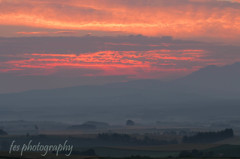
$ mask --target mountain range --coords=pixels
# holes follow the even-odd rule
[[[2,110],[0,116],[0,120],[52,120],[72,122],[86,121],[90,120],[119,122],[130,118],[140,121],[175,120],[180,120],[184,121],[193,120],[199,121],[206,120],[239,119],[237,112],[240,111],[240,63],[218,67],[220,66],[208,66],[181,78],[167,82],[159,80],[142,80],[94,86],[96,85],[53,89],[49,90],[35,90],[17,93],[4,94],[0,94],[0,103]]]

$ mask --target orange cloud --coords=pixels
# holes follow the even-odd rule
[[[62,34],[69,34],[67,35],[71,34],[75,34],[78,32],[74,31],[57,31],[53,32],[17,32],[17,34],[26,35],[47,35]]]
[[[173,0],[169,1],[163,0],[113,0],[87,0],[43,0],[39,1],[27,0],[1,0],[0,7],[0,25],[18,25],[42,28],[58,29],[79,30],[110,31],[118,31],[128,33],[140,34],[153,36],[162,35],[171,35],[175,37],[201,37],[234,39],[239,37],[240,33],[240,4],[230,1],[208,0]]]
[[[183,65],[182,67],[177,65],[179,63],[186,63],[190,62],[199,63],[207,63],[214,62],[214,60],[205,59],[202,57],[205,57],[207,52],[203,50],[153,50],[149,51],[103,51],[91,53],[75,54],[42,54],[34,53],[21,55],[26,59],[22,60],[9,60],[4,62],[0,62],[0,64],[6,68],[0,71],[1,72],[20,71],[31,69],[35,69],[34,74],[36,74],[36,72],[40,72],[40,74],[45,71],[51,74],[55,72],[60,71],[63,69],[78,69],[95,70],[99,70],[96,74],[91,74],[87,73],[82,76],[110,76],[123,75],[132,77],[137,78],[162,77],[162,72],[166,72],[164,74],[180,72],[191,72],[197,69],[197,67],[187,67]]]

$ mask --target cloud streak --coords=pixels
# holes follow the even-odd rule
[[[95,77],[104,76],[124,76],[130,78],[167,78],[176,75],[175,77],[182,76],[186,74],[208,65],[225,65],[240,61],[239,51],[240,47],[237,46],[179,40],[175,40],[170,37],[154,38],[147,37],[139,36],[105,37],[96,37],[92,36],[78,37],[40,37],[18,38],[0,38],[0,74],[13,74],[17,76],[36,75],[46,75],[61,74],[62,70],[67,70],[71,72],[73,70],[85,70],[78,76],[91,76]],[[75,73],[67,76],[75,76]]]
[[[119,31],[124,33],[137,34],[141,34],[150,36],[167,35],[184,38],[201,37],[235,39],[239,37],[240,33],[240,4],[231,1],[205,0],[173,0],[169,1],[163,0],[114,0],[91,0],[87,1],[81,0],[44,0],[40,1],[32,0],[23,0],[19,1],[15,0],[1,0],[0,7],[0,25],[5,25],[26,26],[42,28],[58,29],[104,31]]]
[[[63,34],[70,35],[79,33],[76,31],[54,31],[50,32],[44,31],[46,32],[41,31],[43,32],[17,32],[17,34],[24,35],[55,35],[53,34],[57,35],[61,35]]]
[[[157,78],[162,76],[161,72],[188,72],[194,70],[198,68],[190,68],[175,66],[179,62],[187,63],[190,62],[210,62],[213,60],[202,59],[205,55],[206,51],[202,50],[152,50],[150,51],[103,51],[91,53],[86,53],[78,55],[74,54],[41,54],[35,53],[22,55],[22,60],[11,60],[11,58],[7,61],[2,62],[0,63],[3,68],[4,69],[0,69],[0,72],[9,72],[14,71],[15,73],[19,71],[19,75],[26,75],[27,71],[29,76],[33,71],[36,76],[36,72],[50,74],[60,71],[63,69],[80,69],[95,70],[99,70],[99,72],[92,74],[87,73],[80,76],[118,76],[123,75],[128,76],[131,78]]]
[[[0,38],[0,71],[1,87],[0,92],[6,92],[19,91],[31,89],[48,88],[56,88],[88,84],[102,84],[110,82],[116,82],[150,78],[157,79],[165,79],[181,77],[208,65],[222,65],[231,64],[240,60],[239,52],[240,48],[239,46],[228,45],[216,43],[210,43],[172,39],[172,37],[164,37],[160,38],[156,37],[135,36],[131,36],[105,37],[88,36],[80,37],[35,37],[13,38]]]

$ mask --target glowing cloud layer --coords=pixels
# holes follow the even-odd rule
[[[20,76],[27,72],[32,75],[32,73],[36,74],[44,72],[46,74],[51,74],[56,72],[62,69],[80,69],[95,70],[99,70],[99,72],[94,74],[88,73],[81,75],[84,76],[100,76],[125,75],[129,76],[133,78],[154,78],[163,76],[160,72],[187,72],[192,71],[198,68],[176,67],[177,62],[182,62],[184,63],[189,62],[198,62],[202,63],[207,62],[212,62],[212,60],[201,59],[205,56],[206,51],[202,50],[153,50],[149,51],[144,51],[140,52],[132,51],[104,51],[92,53],[87,53],[78,55],[74,54],[41,54],[35,53],[29,54],[25,54],[21,56],[25,60],[13,60],[9,59],[8,61],[2,62],[1,61],[0,65],[5,68],[0,70],[2,72],[20,71]],[[32,69],[29,73],[27,69]]]
[[[170,35],[176,37],[186,37],[191,38],[196,37],[219,38],[235,39],[239,37],[240,33],[240,4],[235,1],[203,0],[168,0],[170,1],[162,0],[93,0],[43,0],[39,1],[35,0],[0,0],[0,25],[28,26],[31,27],[57,29],[105,31],[119,31],[125,33],[133,33],[153,36],[160,35]],[[23,31],[22,34],[28,34]]]

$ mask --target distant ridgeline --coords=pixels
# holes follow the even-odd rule
[[[215,132],[200,132],[193,136],[184,136],[182,140],[183,143],[204,143],[215,142],[229,138],[233,137],[234,135],[233,129],[224,129],[226,130]]]

